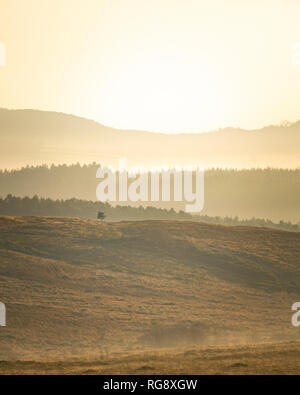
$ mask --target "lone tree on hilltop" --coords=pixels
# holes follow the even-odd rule
[[[104,220],[106,216],[105,216],[104,212],[100,211],[97,213],[97,219],[100,220]]]

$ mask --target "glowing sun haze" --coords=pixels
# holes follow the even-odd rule
[[[300,1],[296,0],[125,0],[0,0],[0,42],[5,43],[7,50],[7,66],[0,69],[0,107],[15,108],[31,108],[71,113],[98,121],[106,125],[124,129],[139,129],[170,133],[187,132],[200,132],[227,126],[254,128],[276,123],[286,119],[294,121],[300,118],[300,68],[292,67],[292,46],[300,40]]]

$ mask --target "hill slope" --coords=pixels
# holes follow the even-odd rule
[[[300,362],[299,358],[300,342],[287,342],[287,343],[234,346],[206,348],[202,347],[197,347],[175,350],[166,350],[160,351],[109,354],[103,358],[91,359],[45,362],[26,361],[8,362],[4,361],[0,362],[0,374],[44,374],[49,375],[53,374],[76,375],[114,375],[118,374],[127,375],[155,375],[169,374],[176,375],[189,374],[201,375],[205,374],[214,375],[252,374],[257,375],[265,374],[270,375],[288,374],[299,375],[300,371]]]
[[[107,223],[85,220],[61,218],[17,217],[0,217],[0,301],[7,305],[7,328],[0,328],[0,359],[42,359],[86,355],[98,355],[109,350],[134,350],[162,347],[177,347],[197,344],[212,345],[270,340],[287,340],[299,337],[299,331],[291,326],[291,305],[299,299],[300,283],[300,234],[256,228],[238,227],[229,227],[189,222],[158,221]]]
[[[44,163],[89,163],[95,161],[104,164],[112,164],[116,166],[120,157],[127,157],[132,165],[168,165],[172,164],[185,165],[199,164],[209,167],[264,167],[268,166],[279,167],[300,167],[300,122],[284,127],[268,127],[260,130],[248,131],[230,128],[219,131],[201,134],[168,135],[137,131],[122,131],[107,127],[92,121],[65,114],[30,110],[10,110],[0,109],[0,168],[14,168],[26,165],[34,165]]]

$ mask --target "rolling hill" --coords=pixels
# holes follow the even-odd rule
[[[280,127],[272,126],[257,130],[248,131],[232,128],[201,134],[167,135],[140,131],[118,130],[104,126],[93,121],[66,114],[33,110],[12,110],[0,109],[0,168],[15,168],[28,165],[48,164],[57,163],[90,163],[94,161],[117,166],[119,157],[128,157],[130,166],[139,165],[147,166],[156,165],[202,165],[208,167],[233,167],[238,168],[261,167],[272,167],[295,168],[300,166],[300,122]]]
[[[299,299],[300,287],[300,233],[249,227],[230,227],[193,222],[153,221],[109,223],[72,218],[20,217],[0,217],[0,301],[7,305],[7,326],[0,328],[0,360],[29,360],[44,361],[74,358],[97,358],[117,352],[141,352],[145,350],[201,346],[206,347],[277,341],[299,340],[299,330],[291,325],[291,305]]]

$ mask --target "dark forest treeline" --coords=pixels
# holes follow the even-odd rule
[[[107,221],[113,222],[118,221],[165,220],[174,220],[203,222],[226,225],[230,225],[259,226],[291,231],[300,231],[300,223],[298,225],[282,221],[275,223],[269,220],[253,218],[250,220],[241,220],[237,217],[233,218],[229,217],[211,217],[203,215],[199,216],[191,215],[182,211],[177,213],[172,209],[163,209],[151,207],[137,207],[121,206],[113,207],[107,203],[81,200],[76,199],[62,200],[55,200],[40,198],[36,196],[31,198],[27,197],[22,198],[9,195],[5,199],[0,198],[0,215],[5,216],[41,216],[64,217],[72,217],[92,219],[96,219],[99,211],[104,213]]]
[[[215,169],[207,170],[205,174],[205,209],[201,214],[210,216],[229,217],[238,216],[243,219],[260,218],[268,218],[276,222],[283,220],[298,223],[300,219],[300,169],[291,170],[266,168],[262,169],[229,170]],[[59,165],[30,167],[9,171],[0,171],[0,196],[4,197],[8,194],[24,197],[37,195],[41,197],[55,199],[69,199],[73,198],[96,201],[96,188],[99,182],[96,178],[96,172],[99,165],[94,163],[89,165]],[[174,202],[154,204],[149,203],[153,206],[167,208],[174,207],[176,211],[184,210],[183,204]]]

